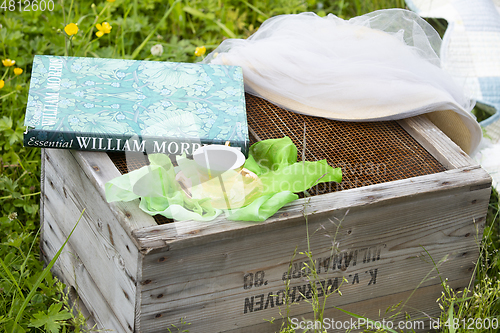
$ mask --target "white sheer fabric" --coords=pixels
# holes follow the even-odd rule
[[[277,16],[265,21],[258,31],[247,39],[227,39],[203,61],[207,63],[242,66],[246,92],[262,97],[291,111],[343,121],[366,121],[399,119],[429,112],[451,110],[458,114],[460,125],[447,127],[447,134],[468,153],[478,145],[481,135],[480,127],[469,112],[475,103],[465,97],[460,87],[439,66],[440,37],[430,25],[413,12],[397,9],[388,9],[374,12],[345,21],[331,14],[322,18],[313,13]],[[448,112],[436,117],[446,122]]]

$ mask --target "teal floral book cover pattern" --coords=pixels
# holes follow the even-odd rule
[[[24,137],[24,146],[103,151],[145,151],[155,153],[160,152],[172,154],[190,153],[202,144],[224,144],[227,140],[247,154],[249,142],[245,106],[242,68],[234,66],[92,58],[45,56],[37,55],[34,60],[25,120],[26,131]]]

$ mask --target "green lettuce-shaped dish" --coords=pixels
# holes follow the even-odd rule
[[[297,162],[297,149],[289,137],[278,139],[271,139],[258,142],[251,146],[248,158],[243,167],[254,174],[254,179],[245,178],[237,171],[228,171],[229,175],[219,179],[225,191],[243,194],[243,198],[237,206],[229,204],[223,209],[213,207],[214,193],[227,193],[220,191],[216,192],[208,184],[213,181],[205,182],[199,180],[195,162],[182,156],[177,158],[178,167],[174,168],[169,157],[161,154],[149,155],[150,165],[120,176],[105,184],[107,202],[129,201],[141,198],[139,206],[142,210],[151,215],[159,214],[178,221],[188,220],[211,221],[224,212],[229,220],[242,221],[264,221],[285,205],[297,199],[298,194],[322,182],[342,182],[342,169],[329,166],[325,160],[313,162]],[[189,179],[191,188],[187,189],[178,182],[181,173],[184,179]],[[233,180],[228,182],[228,176]]]

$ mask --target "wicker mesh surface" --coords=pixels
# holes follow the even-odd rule
[[[132,153],[128,152],[126,155],[124,152],[108,152],[107,154],[120,172],[122,174],[124,174],[138,169],[144,166],[149,164],[147,156],[142,153]],[[175,166],[175,159],[171,159]]]
[[[289,136],[298,148],[299,161],[302,159],[305,126],[305,160],[312,161],[326,159],[331,166],[342,168],[343,176],[343,181],[339,184],[333,182],[320,184],[309,190],[309,195],[317,195],[347,189],[441,172],[447,170],[395,121],[379,122],[341,122],[298,114],[285,110],[257,97],[246,94],[247,116],[250,133],[250,140],[252,144],[261,140]],[[108,153],[111,159],[122,174],[135,170],[147,164],[147,156],[140,154]],[[154,217],[159,224],[166,223],[172,221],[158,215]]]
[[[446,169],[395,121],[377,122],[341,122],[298,114],[285,110],[257,97],[247,94],[246,96],[248,125],[258,140],[289,136],[297,147],[301,159],[303,148],[305,123],[306,140],[305,159],[311,161],[326,159],[332,167],[341,167],[343,174],[343,180],[341,184],[333,183],[320,184],[309,191],[311,195],[321,194],[341,190],[414,177],[443,171]]]

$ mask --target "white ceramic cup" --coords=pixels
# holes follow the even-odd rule
[[[242,173],[245,157],[239,149],[224,145],[207,145],[196,150],[193,154],[193,159],[196,163],[200,180],[205,196],[211,198],[211,203],[214,208],[225,209],[231,209],[241,207],[245,201],[245,182]]]
[[[198,148],[193,154],[193,159],[199,167],[199,171],[207,174],[209,178],[216,177],[230,170],[239,171],[245,162],[245,156],[239,149],[224,145],[209,145]]]

